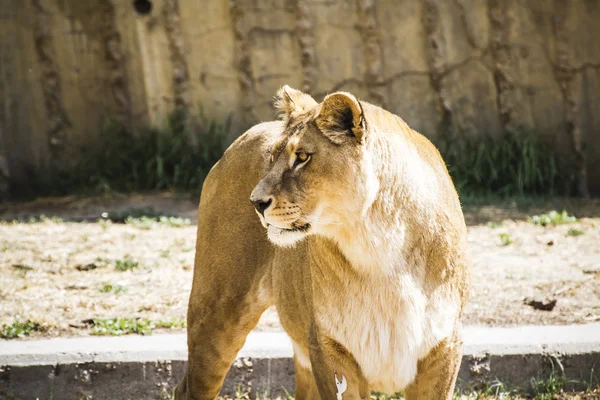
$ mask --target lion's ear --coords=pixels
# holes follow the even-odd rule
[[[274,108],[278,111],[280,119],[286,122],[291,118],[294,118],[303,113],[316,106],[317,102],[309,95],[286,85],[284,85],[277,93],[274,99]]]
[[[359,142],[363,142],[365,131],[365,122],[362,107],[357,98],[349,93],[345,92],[337,92],[326,96],[322,104],[320,113],[316,120],[317,125],[323,133],[336,143],[341,143],[349,136],[354,136]]]

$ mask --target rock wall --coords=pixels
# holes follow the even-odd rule
[[[254,123],[272,118],[271,97],[283,83],[306,90],[317,99],[340,88],[397,113],[416,129],[429,136],[442,135],[450,129],[469,135],[532,131],[578,165],[580,194],[600,192],[600,0],[203,0],[93,0],[26,0],[19,2],[0,0],[0,192],[9,180],[24,180],[32,170],[49,175],[74,147],[95,141],[107,116],[116,117],[131,125],[160,124],[174,107],[203,108],[206,115],[217,120],[233,115],[232,138]]]

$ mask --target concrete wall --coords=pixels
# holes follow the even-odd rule
[[[258,121],[272,119],[271,97],[282,84],[304,89],[318,99],[335,90],[344,89],[395,112],[415,128],[430,136],[441,135],[449,126],[467,135],[498,134],[525,129],[536,133],[578,164],[581,191],[600,192],[600,0],[160,0],[153,0],[151,13],[140,15],[130,0],[0,0],[0,192],[7,179],[26,180],[27,170],[50,171],[77,145],[94,142],[106,117],[115,115],[130,125],[162,124],[166,114],[176,106],[195,108],[202,105],[209,118],[224,119],[232,113],[234,136]]]

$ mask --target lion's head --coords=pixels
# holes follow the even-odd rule
[[[368,128],[361,103],[351,94],[343,92],[330,94],[319,104],[310,96],[285,85],[277,94],[275,105],[281,114],[285,128],[269,154],[269,163],[265,173],[253,191],[250,198],[271,241],[278,245],[289,246],[311,234],[322,234],[332,237],[341,229],[350,227],[361,217],[372,202],[378,189],[378,181],[368,148]]]

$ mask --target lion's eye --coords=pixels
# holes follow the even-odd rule
[[[296,155],[296,159],[294,163],[294,166],[297,166],[306,162],[310,159],[310,155],[308,153],[304,152],[297,152]]]
[[[304,162],[308,160],[309,157],[307,153],[303,152],[299,152],[295,154],[297,155],[297,157],[300,162]]]

